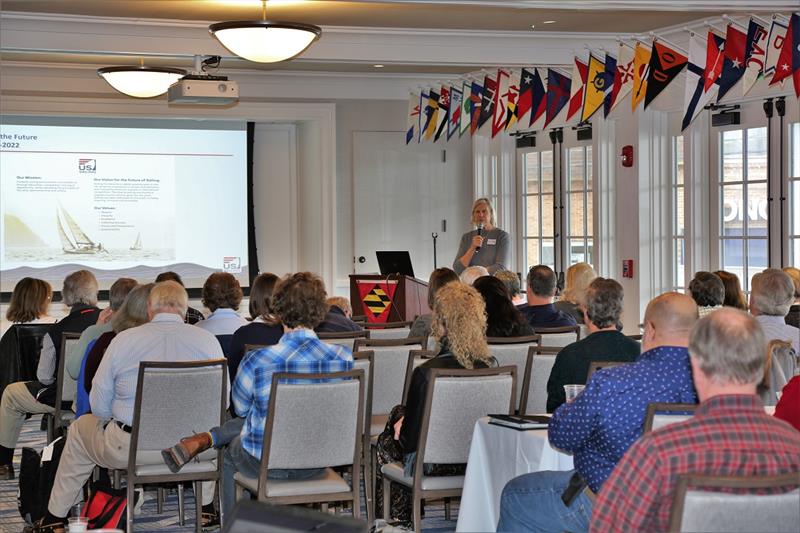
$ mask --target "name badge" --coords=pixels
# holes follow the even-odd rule
[[[496,239],[487,239],[486,244],[491,246],[492,245],[496,245]]]

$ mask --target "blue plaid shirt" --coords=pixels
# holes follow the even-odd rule
[[[682,347],[660,346],[641,354],[633,364],[603,369],[594,374],[583,391],[572,403],[564,404],[555,411],[549,426],[549,440],[554,447],[573,453],[574,465],[577,472],[582,475],[592,490],[597,493],[625,452],[642,434],[647,405],[656,402],[679,403],[698,403],[691,373],[688,350]]]
[[[323,343],[312,330],[302,329],[285,333],[277,344],[249,352],[240,365],[232,389],[232,401],[237,415],[246,419],[241,434],[242,447],[255,458],[261,458],[264,433],[268,412],[273,373],[287,372],[302,374],[338,372],[352,370],[353,360],[351,350],[346,347]],[[291,379],[287,383],[309,383],[304,379]]]

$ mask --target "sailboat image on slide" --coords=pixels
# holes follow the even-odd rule
[[[132,251],[142,250],[141,232],[139,232],[134,243],[129,249]]]
[[[107,251],[99,244],[95,244],[78,225],[65,209],[59,204],[57,208],[56,219],[63,252],[67,254],[94,254]]]

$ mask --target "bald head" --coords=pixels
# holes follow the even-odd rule
[[[648,305],[644,316],[645,332],[643,339],[643,352],[659,346],[687,346],[691,329],[698,320],[698,308],[692,297],[676,292],[667,292],[653,299]]]

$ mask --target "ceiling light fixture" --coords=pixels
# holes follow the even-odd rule
[[[238,56],[254,62],[265,63],[272,63],[290,59],[300,54],[319,38],[322,32],[321,28],[314,25],[302,23],[270,21],[266,20],[266,0],[262,0],[262,20],[256,21],[232,21],[216,23],[209,26],[209,32],[220,41],[222,45]]]
[[[555,20],[547,20],[542,22],[544,23],[542,24],[552,24],[556,22]]]
[[[140,98],[152,98],[165,93],[171,85],[188,73],[183,69],[160,67],[147,67],[143,65],[137,66],[120,66],[98,68],[97,73],[116,90],[130,96]]]
[[[384,68],[384,65],[382,64],[373,64],[374,68]]]

